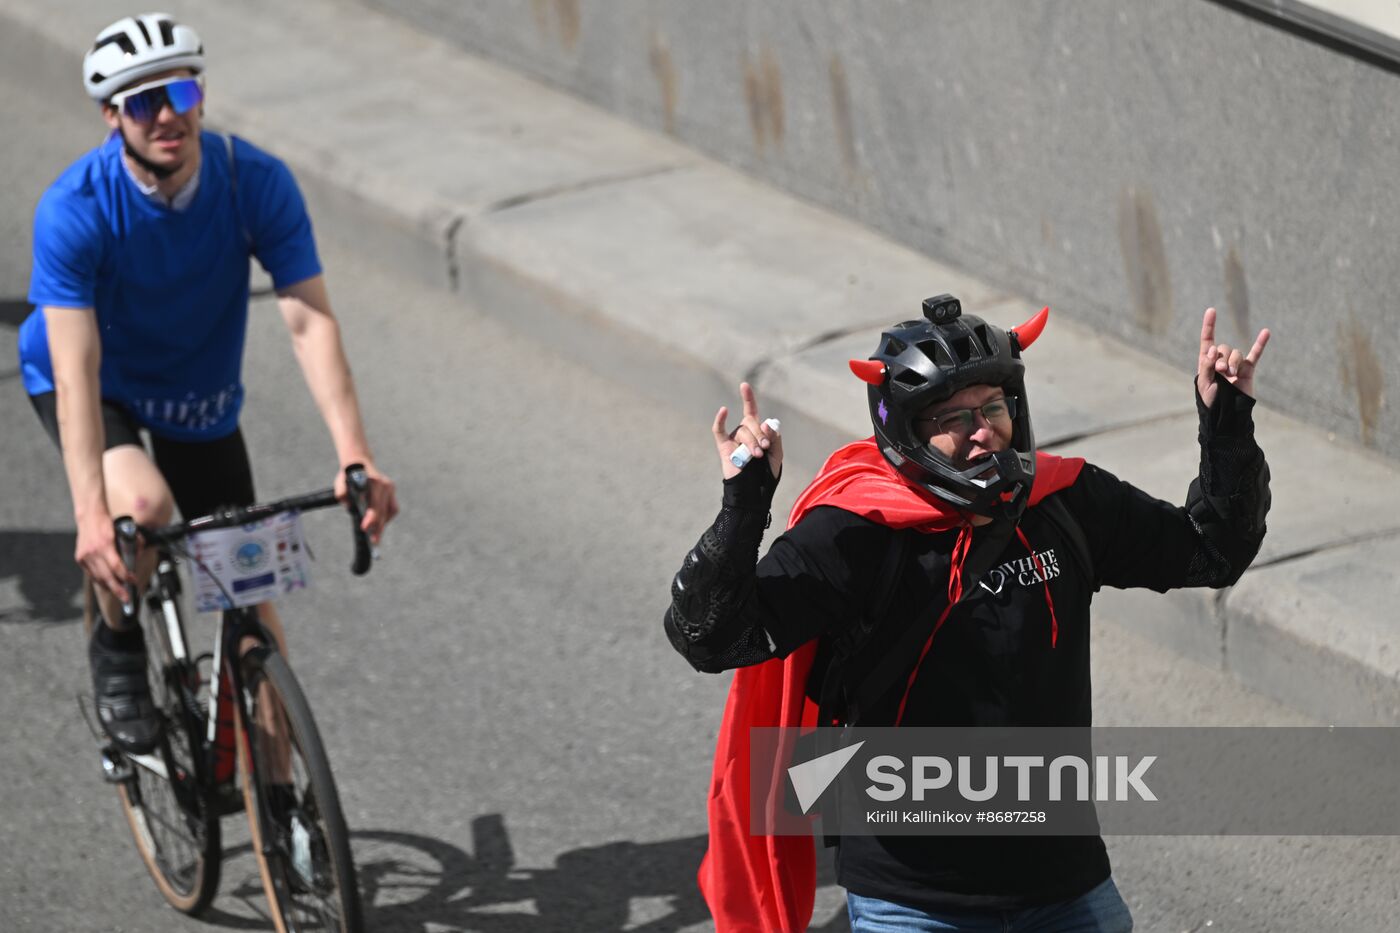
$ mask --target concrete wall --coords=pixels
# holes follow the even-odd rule
[[[1276,332],[1258,383],[1266,402],[1393,457],[1400,457],[1400,415],[1393,400],[1400,377],[1400,146],[1400,78],[1203,0],[772,0],[654,0],[369,0],[381,9],[690,144],[801,196],[852,216],[937,258],[946,259],[1179,364],[1198,336],[1201,309],[1212,303],[1222,310],[1222,339],[1245,342],[1263,325]],[[891,319],[911,312],[921,295],[911,295],[908,307],[888,309]]]

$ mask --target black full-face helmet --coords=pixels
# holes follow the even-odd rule
[[[960,509],[996,519],[1016,520],[1025,508],[1034,478],[1036,454],[1020,352],[1038,336],[1048,316],[1048,307],[1020,327],[1005,331],[971,315],[963,315],[959,300],[946,293],[923,301],[923,319],[903,322],[883,332],[878,349],[868,361],[851,361],[851,369],[867,383],[870,409],[876,441],[883,455],[903,476]],[[944,401],[962,390],[975,385],[1000,386],[1012,401],[1013,432],[1009,449],[960,466],[918,436],[913,422],[931,405]]]

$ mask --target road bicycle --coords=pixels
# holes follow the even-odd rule
[[[145,626],[152,699],[164,723],[157,749],[142,755],[124,753],[94,728],[100,742],[104,777],[115,785],[138,850],[161,895],[176,909],[195,916],[209,906],[218,886],[222,854],[220,819],[241,810],[247,813],[255,855],[277,933],[317,930],[357,933],[363,929],[362,908],[346,826],[331,768],[308,702],[287,661],[252,605],[241,605],[255,589],[291,585],[281,572],[297,565],[302,548],[298,513],[340,504],[331,489],[268,503],[230,509],[157,529],[140,526],[127,516],[114,520],[118,549],[130,569],[141,544],[158,548],[157,565],[142,607],[132,587],[122,609],[126,622]],[[198,566],[206,591],[212,579],[223,607],[211,652],[192,655],[183,620],[180,559]],[[360,525],[368,503],[368,477],[362,466],[347,467],[347,506],[354,527],[355,555],[351,569],[357,576],[368,572],[374,554]],[[217,580],[220,561],[194,546],[219,529],[241,529],[246,543],[219,551],[250,574],[230,586]],[[86,621],[89,632],[96,616],[93,587],[89,582]],[[278,525],[280,537],[268,540],[271,525]]]

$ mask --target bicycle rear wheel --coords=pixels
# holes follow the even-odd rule
[[[164,736],[157,751],[145,756],[124,756],[131,774],[117,784],[118,796],[138,851],[159,892],[172,907],[195,916],[208,907],[218,888],[222,850],[220,824],[202,790],[195,764],[195,751],[201,748],[196,690],[197,678],[187,662],[170,656],[166,638],[152,629],[164,621],[150,612],[142,613],[146,634],[149,679],[153,702],[164,721]],[[99,613],[91,583],[87,587],[85,626],[88,636]]]
[[[242,659],[243,695],[238,722],[238,762],[255,854],[278,933],[299,933],[310,930],[361,933],[362,909],[348,834],[329,762],[307,701],[283,656],[263,646],[250,650]]]

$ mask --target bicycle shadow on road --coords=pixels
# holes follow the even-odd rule
[[[73,560],[75,540],[73,531],[0,530],[0,584],[17,577],[21,604],[7,605],[11,600],[0,601],[0,622],[64,623],[79,620],[82,615],[81,601],[82,573]]]
[[[385,830],[352,831],[351,837],[365,912],[365,929],[388,933],[448,933],[454,931],[489,933],[552,933],[556,931],[600,933],[672,933],[710,921],[694,878],[707,841],[703,835],[649,843],[620,841],[564,852],[550,869],[516,868],[511,842],[502,817],[492,813],[472,820],[473,854],[442,840],[416,834]],[[242,900],[255,911],[261,899],[260,884],[246,844],[224,852],[235,877],[246,875],[241,883],[227,876],[223,896]],[[217,925],[235,928],[271,928],[266,924],[224,913],[216,899],[215,908],[201,919]],[[846,933],[849,929],[843,911],[824,925],[810,928],[819,933]],[[819,885],[834,884],[829,857],[819,852]]]

